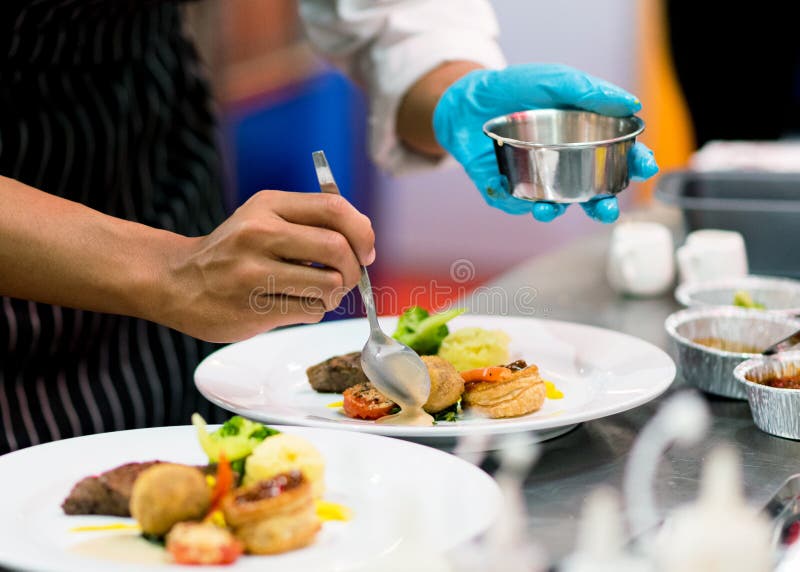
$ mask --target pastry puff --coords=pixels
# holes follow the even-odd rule
[[[536,411],[542,407],[546,394],[546,387],[539,375],[538,369],[534,364],[518,371],[510,371],[496,381],[479,381],[467,383],[462,398],[462,407],[466,410],[490,418],[504,418],[525,415]]]
[[[222,500],[222,509],[227,523],[233,530],[235,535],[244,545],[247,552],[251,554],[275,554],[303,547],[311,543],[322,526],[318,518],[310,484],[298,470],[276,476],[268,481],[261,481],[247,487],[242,487],[233,491]]]

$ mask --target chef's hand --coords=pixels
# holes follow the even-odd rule
[[[494,117],[526,109],[547,108],[582,109],[612,116],[626,116],[636,113],[641,107],[639,100],[631,94],[609,83],[567,66],[556,64],[526,64],[507,67],[502,70],[477,70],[469,73],[454,82],[444,93],[435,108],[433,120],[434,131],[439,144],[462,164],[488,204],[511,214],[532,214],[538,221],[549,222],[564,212],[567,205],[541,201],[535,203],[510,196],[507,180],[498,171],[492,140],[483,133],[482,127],[485,122]],[[659,172],[651,150],[638,142],[631,150],[628,159],[630,175],[633,180],[644,180]],[[612,196],[592,200],[581,205],[588,216],[603,223],[615,222],[619,214],[617,200]]]
[[[186,333],[209,341],[228,342],[240,340],[273,328],[290,324],[318,322],[326,312],[336,308],[344,295],[358,283],[361,264],[371,264],[375,257],[373,232],[370,221],[343,198],[337,195],[262,191],[251,198],[208,236],[185,239],[169,257],[166,283],[171,284],[157,320]]]

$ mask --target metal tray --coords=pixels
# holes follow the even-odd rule
[[[721,171],[717,172],[699,172],[680,170],[666,173],[660,177],[654,195],[663,202],[679,207],[682,211],[687,232],[707,228],[738,231],[744,236],[751,273],[758,274],[800,277],[800,253],[795,247],[800,244],[800,174],[786,173]]]

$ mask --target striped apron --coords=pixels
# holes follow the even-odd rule
[[[83,203],[104,213],[191,236],[206,234],[224,218],[220,159],[215,143],[216,134],[208,86],[201,76],[195,50],[182,32],[178,5],[150,0],[2,0],[0,8],[0,173],[52,194]],[[67,437],[123,429],[188,423],[193,410],[217,421],[224,415],[199,395],[193,384],[193,368],[215,347],[150,322],[0,297],[0,453]]]

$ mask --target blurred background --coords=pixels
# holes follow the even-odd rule
[[[208,63],[217,96],[229,178],[229,201],[232,208],[263,188],[318,192],[310,152],[324,148],[344,193],[372,219],[377,235],[378,259],[371,272],[374,285],[396,290],[396,308],[381,308],[384,313],[398,312],[409,302],[427,304],[433,282],[441,289],[434,301],[440,305],[525,260],[575,240],[584,240],[598,226],[575,207],[555,223],[541,224],[528,217],[513,217],[487,207],[458,164],[426,173],[393,178],[376,170],[367,157],[365,139],[366,104],[360,90],[314,54],[304,39],[294,0],[203,0],[190,6],[190,24]],[[741,68],[742,62],[724,41],[736,36],[736,22],[752,36],[759,33],[748,10],[732,15],[730,26],[701,21],[695,12],[688,16],[696,30],[684,23],[685,48],[681,53],[669,47],[677,30],[667,25],[669,15],[677,19],[691,2],[652,0],[528,0],[522,1],[494,0],[501,30],[501,44],[510,63],[559,62],[580,68],[629,89],[641,98],[647,128],[641,140],[653,149],[663,172],[684,165],[697,146],[683,91],[678,85],[673,54],[683,55],[683,78],[704,73],[702,58],[696,59],[698,43],[706,42],[705,53],[726,74],[725,59]],[[651,204],[655,181],[635,184],[620,196],[623,212]],[[694,79],[696,87],[711,98],[714,94]],[[776,21],[774,11],[758,10]],[[695,32],[707,25],[705,36]],[[757,42],[740,42],[747,48]],[[779,66],[773,59],[763,64]]]

